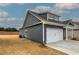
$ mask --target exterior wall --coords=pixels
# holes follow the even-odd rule
[[[74,35],[73,33],[74,37],[76,37],[78,41],[79,39],[79,30],[74,30]]]
[[[39,22],[39,20],[35,17],[29,13],[25,20],[27,21],[24,22],[24,26],[22,27],[25,27],[30,26]]]
[[[79,39],[79,30],[74,30],[73,33],[73,37],[77,38],[78,41]],[[71,33],[72,35],[72,31],[68,31],[68,37],[71,38],[72,38]]]
[[[69,31],[67,33],[69,41],[71,38],[72,40],[72,33],[71,29],[66,30]]]
[[[42,24],[41,24],[39,25],[38,25],[27,28],[27,35],[26,33],[27,37],[28,38],[32,40],[37,41],[43,43],[43,31]]]

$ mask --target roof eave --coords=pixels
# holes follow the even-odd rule
[[[41,23],[51,25],[61,26],[64,26],[64,24],[54,23],[56,22],[50,22],[44,21]]]

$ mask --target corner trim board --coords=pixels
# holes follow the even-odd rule
[[[44,23],[42,23],[43,29],[43,44],[44,42],[44,38],[45,40],[44,34],[45,30],[44,32]]]

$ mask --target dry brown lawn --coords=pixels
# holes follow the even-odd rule
[[[4,31],[0,31],[0,35],[18,35],[18,32],[10,32]]]
[[[45,47],[39,43],[34,42],[30,40],[22,38],[19,38],[18,35],[13,35],[15,34],[11,35],[7,34],[9,35],[0,35],[0,55],[65,55],[65,53],[58,51],[57,50],[46,47]],[[11,34],[11,33],[10,32],[10,34]]]

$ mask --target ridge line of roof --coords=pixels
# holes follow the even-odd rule
[[[34,12],[38,14],[49,13],[55,15],[59,17],[62,17],[54,13],[48,11],[42,12],[41,13],[33,11],[34,10],[28,10]]]

